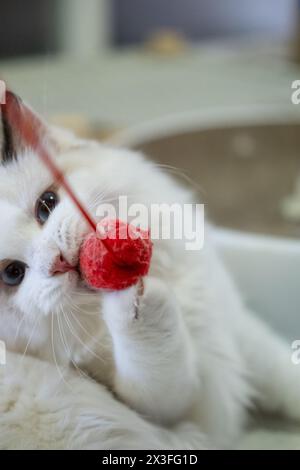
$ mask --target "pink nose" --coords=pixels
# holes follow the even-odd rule
[[[53,277],[53,275],[62,274],[70,271],[76,269],[71,264],[66,261],[62,254],[59,254],[55,259],[52,265],[50,271],[50,273]]]

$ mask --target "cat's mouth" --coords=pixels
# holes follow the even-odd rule
[[[51,276],[57,278],[61,278],[64,284],[67,279],[70,284],[73,288],[78,286],[81,290],[85,285],[84,280],[80,271],[79,261],[76,262],[76,264],[72,264],[66,260],[62,255],[55,263],[52,268]]]
[[[60,276],[69,273],[76,273],[80,275],[80,271],[78,266],[74,266],[62,271],[58,271],[53,273],[52,276]]]
[[[79,274],[79,267],[78,263],[74,264],[71,264],[61,253],[54,261],[52,266],[51,269],[51,274],[52,276],[56,276],[72,272],[78,272]]]
[[[91,290],[87,284],[83,275],[81,271],[79,258],[79,254],[78,252],[76,263],[70,263],[63,254],[58,257],[53,264],[51,271],[51,275],[54,277],[59,277],[66,276],[72,281],[73,287],[75,279],[78,288],[86,290],[91,291]]]

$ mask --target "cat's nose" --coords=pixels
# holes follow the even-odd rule
[[[66,260],[61,253],[54,259],[54,260],[52,265],[50,269],[50,275],[52,276],[65,273],[71,271],[75,269],[75,267],[73,266],[67,261]]]

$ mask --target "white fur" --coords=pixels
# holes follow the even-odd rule
[[[138,286],[119,292],[88,292],[74,272],[54,277],[50,275],[51,264],[60,251],[72,263],[77,261],[80,244],[90,230],[60,188],[60,202],[42,229],[34,219],[34,207],[39,196],[53,184],[51,177],[31,150],[18,155],[17,160],[0,168],[0,210],[1,216],[0,259],[22,260],[29,266],[23,283],[16,289],[0,288],[1,316],[0,337],[13,352],[39,357],[43,362],[25,357],[20,368],[14,367],[18,356],[8,355],[8,367],[0,368],[1,448],[134,448],[201,448],[204,444],[200,431],[206,435],[206,446],[231,447],[246,423],[249,411],[256,407],[273,412],[281,412],[288,417],[300,419],[300,377],[290,360],[287,349],[275,335],[246,309],[210,243],[208,224],[204,250],[189,252],[184,249],[184,241],[155,241],[153,263],[142,294]],[[128,195],[130,201],[144,203],[148,208],[151,203],[185,203],[193,201],[193,194],[180,187],[164,172],[138,153],[110,148],[96,143],[80,141],[56,130],[56,158],[82,199],[94,213],[99,204],[107,202],[117,203],[118,195]],[[187,422],[195,424],[184,433],[181,428],[169,432],[162,430],[161,425],[169,428]],[[92,376],[111,391],[91,383],[85,374]],[[77,370],[71,372],[70,365]]]
[[[171,430],[167,430],[151,424],[113,398],[111,394],[104,387],[84,378],[69,369],[65,371],[63,380],[54,365],[29,357],[23,358],[15,354],[9,353],[7,366],[0,368],[0,441],[1,449],[117,449],[186,449],[203,448],[208,446],[196,426],[182,424]]]

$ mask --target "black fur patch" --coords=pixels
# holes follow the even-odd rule
[[[6,118],[5,113],[2,113],[2,120],[3,138],[2,159],[2,163],[6,164],[5,163],[9,162],[15,158],[13,136],[11,128]]]

